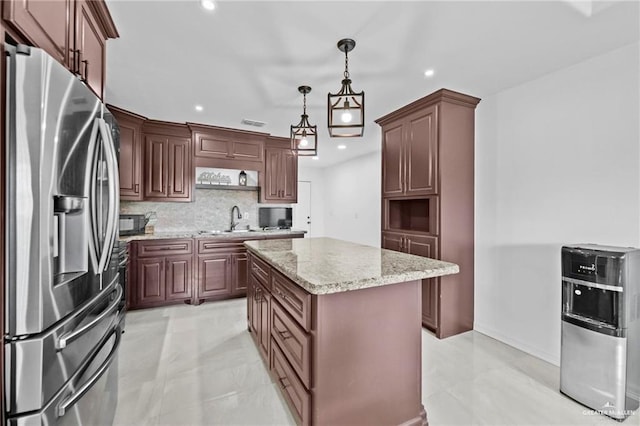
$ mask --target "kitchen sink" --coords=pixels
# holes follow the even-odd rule
[[[242,233],[255,232],[255,230],[249,229],[239,229],[237,230],[200,230],[199,233],[201,235],[214,235],[223,234],[238,233]]]

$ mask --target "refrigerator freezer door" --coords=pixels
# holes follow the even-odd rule
[[[7,425],[16,426],[47,425],[67,426],[74,425],[112,425],[117,403],[118,381],[118,353],[122,330],[118,325],[102,340],[98,350],[82,366],[44,408],[38,411],[7,418]]]
[[[31,338],[14,341],[6,344],[6,366],[9,373],[6,378],[7,400],[7,409],[12,413],[20,413],[40,410],[64,385],[95,351],[103,338],[115,326],[118,315],[118,307],[122,293],[118,279],[107,288],[107,292],[99,294],[94,301],[81,310],[77,311],[47,332]]]
[[[8,174],[6,191],[10,208],[7,212],[7,270],[6,307],[7,315],[6,332],[10,338],[40,333],[71,313],[78,307],[94,297],[113,277],[102,278],[89,261],[90,206],[88,170],[93,170],[100,130],[94,123],[100,115],[103,107],[99,99],[81,82],[61,65],[39,49],[7,46],[7,122],[8,132],[6,153]]]

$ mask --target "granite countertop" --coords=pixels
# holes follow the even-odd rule
[[[266,240],[248,241],[244,243],[248,249],[267,261],[276,269],[311,294],[328,294],[373,287],[458,273],[459,269],[458,265],[448,262],[348,242],[329,238],[306,238],[286,240]]]
[[[205,238],[228,239],[248,239],[258,237],[267,237],[273,235],[285,235],[292,234],[296,235],[306,233],[306,231],[292,229],[290,230],[252,230],[248,232],[228,232],[201,234],[199,231],[192,231],[188,230],[184,231],[166,232],[157,232],[153,234],[147,234],[127,236],[120,236],[118,240],[126,242],[137,240],[173,239],[184,238]]]

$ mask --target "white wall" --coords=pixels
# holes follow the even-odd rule
[[[325,236],[324,194],[324,190],[323,169],[320,168],[306,167],[299,160],[298,181],[304,181],[311,182],[311,195],[310,216],[311,220],[310,231],[307,237],[321,237]]]
[[[476,118],[476,230],[475,329],[554,363],[559,364],[561,291],[560,276],[560,246],[567,243],[593,243],[640,247],[640,167],[639,44],[633,44],[483,99],[478,107]]]
[[[374,152],[333,166],[322,169],[324,185],[323,207],[324,211],[324,228],[326,236],[378,247],[380,246],[381,190],[381,152]]]

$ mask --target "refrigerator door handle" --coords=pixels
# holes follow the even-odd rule
[[[114,345],[106,359],[91,378],[74,393],[65,399],[57,408],[58,417],[63,417],[69,408],[70,408],[80,400],[102,376],[110,366],[118,351],[121,339],[121,331],[119,327],[117,327],[112,331],[115,335],[115,340]]]
[[[104,147],[108,174],[108,199],[107,226],[99,264],[98,271],[102,272],[105,270],[110,258],[117,230],[117,212],[118,204],[117,195],[118,189],[117,164],[117,160],[113,146],[106,123],[103,119],[97,119],[103,147]]]
[[[85,182],[88,182],[89,188],[89,205],[90,211],[88,215],[89,225],[89,256],[95,274],[97,275],[101,272],[99,269],[99,262],[98,241],[97,206],[96,181],[97,165],[94,161],[90,161],[87,170],[87,174]],[[98,123],[94,121],[89,144],[88,158],[93,159],[96,157],[95,150],[96,150],[98,130]]]
[[[105,310],[84,326],[64,335],[57,339],[56,344],[56,348],[59,350],[65,349],[67,345],[86,333],[94,327],[115,310],[119,306],[123,293],[122,287],[118,285],[116,297]]]
[[[118,156],[115,147],[115,143],[113,140],[109,125],[103,120],[105,124],[105,132],[108,142],[109,140],[108,148],[112,157],[112,169],[110,179],[113,183],[113,196],[114,202],[112,205],[114,214],[113,219],[113,229],[109,254],[111,257],[112,250],[118,237],[118,229],[120,205],[119,204],[119,190],[120,186],[119,179]]]

